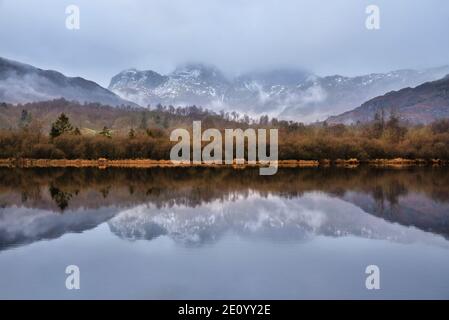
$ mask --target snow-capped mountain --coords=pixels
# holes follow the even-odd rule
[[[86,232],[106,223],[112,233],[124,240],[152,240],[164,235],[183,246],[196,247],[219,241],[224,235],[232,233],[247,239],[264,239],[274,241],[306,241],[316,236],[335,237],[351,236],[369,239],[382,239],[400,243],[408,243],[417,241],[434,242],[435,233],[447,237],[447,204],[443,203],[434,206],[429,213],[429,198],[417,195],[408,196],[395,207],[380,204],[369,195],[350,191],[340,199],[320,192],[308,192],[299,197],[290,199],[274,195],[266,197],[254,192],[244,196],[236,196],[230,201],[215,200],[195,206],[181,204],[159,206],[151,202],[129,203],[123,206],[109,205],[92,208],[85,206],[74,207],[61,214],[50,209],[31,208],[24,206],[12,206],[4,208],[0,217],[0,252],[39,241],[56,239],[66,234]]]
[[[151,240],[164,235],[183,245],[196,246],[214,242],[231,233],[247,239],[261,238],[269,240],[293,241],[304,241],[314,236],[336,237],[349,236],[403,242],[432,239],[439,234],[441,239],[449,239],[449,209],[448,194],[445,188],[448,176],[443,169],[426,176],[424,169],[411,172],[407,177],[395,170],[364,170],[360,172],[332,171],[311,178],[311,171],[289,170],[274,180],[252,181],[251,175],[238,178],[233,174],[223,174],[216,180],[210,180],[214,173],[203,175],[196,172],[185,175],[161,169],[151,173],[105,172],[96,175],[97,180],[92,183],[91,174],[86,174],[73,183],[73,172],[48,173],[40,176],[7,173],[7,168],[0,171],[0,236],[0,251],[47,239],[55,239],[69,233],[78,233],[93,229],[105,222],[115,235],[125,240]],[[422,189],[422,184],[432,182],[432,188]]]
[[[109,89],[123,97],[142,105],[154,105],[160,103],[178,105],[209,105],[215,101],[220,103],[230,87],[230,84],[222,73],[217,68],[194,64],[189,64],[177,68],[170,74],[165,76],[152,71],[139,71],[135,69],[126,70],[113,77],[110,84]]]
[[[196,105],[217,111],[236,111],[255,117],[265,114],[283,119],[311,122],[324,119],[352,109],[370,99],[390,91],[412,86],[439,79],[449,73],[449,66],[423,70],[403,70],[352,77],[348,77],[337,75],[321,77],[305,71],[287,69],[248,73],[229,79],[218,68],[197,64],[187,64],[166,75],[162,75],[152,71],[125,70],[112,78],[109,89],[124,98],[142,105],[154,106],[160,103],[164,105]]]
[[[94,82],[78,77],[67,77],[61,73],[51,70],[43,70],[30,65],[6,59],[0,57],[0,102],[5,102],[14,104],[50,100],[61,98],[78,101],[82,103],[87,102],[97,102],[103,104],[114,106],[125,105],[134,105],[134,103],[125,100]]]
[[[194,208],[186,206],[178,206],[158,208],[151,204],[138,206],[123,211],[108,221],[109,229],[120,238],[130,240],[151,240],[161,236],[167,236],[179,243],[190,246],[198,246],[216,241],[228,233],[236,234],[243,238],[261,238],[284,241],[288,240],[305,241],[316,236],[336,237],[353,236],[370,239],[387,239],[394,242],[407,243],[432,237],[432,233],[427,233],[417,228],[410,228],[402,221],[405,225],[388,222],[382,218],[368,213],[349,202],[316,192],[305,194],[299,198],[287,199],[274,196],[262,198],[256,193],[244,198],[236,198],[231,202],[222,202],[216,201]],[[348,197],[370,207],[373,207],[373,199],[369,196],[349,193]],[[441,217],[445,218],[444,209],[439,208]],[[406,210],[397,209],[406,218]]]

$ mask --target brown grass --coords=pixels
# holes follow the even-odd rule
[[[81,168],[92,167],[105,168],[109,167],[126,168],[141,168],[164,167],[229,167],[238,168],[267,166],[267,163],[262,163],[258,162],[238,164],[235,160],[233,164],[217,164],[210,162],[202,162],[201,164],[187,163],[175,163],[170,160],[136,159],[112,160],[101,158],[95,160],[77,159],[73,160],[61,159],[0,159],[0,167],[22,167],[26,168],[39,167],[72,167]],[[361,163],[376,166],[400,167],[413,166],[432,165],[436,166],[441,165],[447,165],[447,161],[436,159],[429,161],[421,159],[410,159],[397,158],[393,159],[377,159],[365,161],[360,161],[357,159],[339,159],[332,161],[327,159],[319,160],[278,160],[278,167],[325,167],[333,165],[340,167],[358,167]]]

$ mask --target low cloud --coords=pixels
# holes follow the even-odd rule
[[[281,67],[305,67],[321,75],[337,73],[347,75],[382,72],[400,68],[418,68],[448,63],[449,49],[446,32],[449,28],[449,2],[434,0],[421,2],[377,0],[381,15],[381,30],[371,32],[365,28],[365,8],[371,2],[356,0],[330,0],[317,2],[312,0],[287,0],[280,2],[273,0],[226,1],[210,0],[178,0],[168,1],[118,0],[113,2],[105,0],[77,0],[81,13],[81,30],[71,31],[65,28],[65,7],[72,2],[45,0],[37,2],[32,1],[0,0],[0,36],[1,44],[0,55],[30,63],[43,68],[53,68],[70,75],[79,75],[96,81],[106,87],[113,75],[126,68],[152,69],[162,73],[170,72],[176,65],[189,61],[196,61],[216,65],[230,75],[257,69],[267,69]]]

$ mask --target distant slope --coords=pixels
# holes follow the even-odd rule
[[[449,75],[440,80],[425,83],[414,88],[407,88],[397,91],[393,91],[365,102],[360,107],[337,116],[331,117],[326,121],[330,124],[339,124],[337,123],[350,124],[360,122],[368,122],[374,119],[375,114],[383,109],[386,116],[389,116],[392,112],[402,120],[412,123],[421,123],[426,124],[442,118],[449,118]]]
[[[50,101],[44,101],[24,104],[19,107],[11,104],[0,103],[0,130],[18,129],[23,124],[21,121],[23,111],[27,112],[28,123],[25,123],[36,129],[40,128],[43,133],[48,133],[53,122],[58,118],[61,113],[65,113],[69,118],[72,125],[79,128],[84,135],[92,135],[102,130],[105,126],[112,130],[114,133],[127,135],[130,129],[149,128],[167,129],[168,124],[173,128],[184,127],[190,127],[193,120],[202,120],[207,119],[219,127],[232,128],[242,124],[231,120],[225,120],[218,115],[214,115],[207,111],[201,111],[196,108],[183,109],[179,112],[170,113],[166,111],[149,110],[146,108],[113,107],[96,103],[88,103],[82,104],[75,101],[68,101],[64,99],[57,99]]]
[[[225,77],[221,71],[215,67],[198,64],[188,64],[177,68],[166,76],[153,71],[126,70],[113,77],[108,88],[124,98],[142,105],[156,105],[160,103],[164,105],[196,105],[217,111],[235,111],[257,117],[263,114],[284,119],[305,122],[312,122],[345,112],[359,106],[365,101],[393,90],[416,86],[426,82],[440,79],[449,73],[449,66],[420,70],[399,70],[386,73],[369,74],[360,76],[348,77],[338,75],[321,77],[302,70],[286,69],[247,73],[233,78]]]
[[[15,103],[23,103],[49,100],[59,98],[64,98],[68,100],[75,100],[79,102],[96,102],[113,106],[126,105],[136,105],[121,98],[112,92],[100,86],[96,83],[79,77],[67,77],[57,71],[47,70],[43,70],[29,65],[6,59],[0,57],[0,102]]]

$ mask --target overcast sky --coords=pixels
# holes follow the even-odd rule
[[[45,69],[55,69],[71,76],[82,76],[106,86],[113,75],[126,68],[152,69],[162,73],[170,72],[176,65],[188,62],[200,62],[216,65],[230,75],[256,69],[291,67],[307,69],[322,75],[334,74],[351,75],[405,68],[421,68],[449,64],[449,0],[281,0],[69,0],[0,0],[0,56],[32,64]],[[81,28],[76,31],[65,29],[65,7],[70,4],[79,5]],[[380,7],[380,30],[368,30],[365,26],[365,7],[371,3]]]

